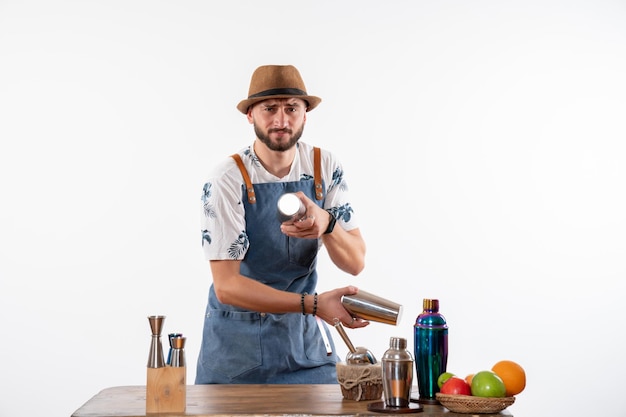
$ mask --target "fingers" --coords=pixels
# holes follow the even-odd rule
[[[340,323],[347,328],[361,328],[369,325],[369,321],[366,320],[351,312],[344,307],[341,301],[342,296],[345,294],[355,293],[358,289],[353,286],[348,286],[335,289],[321,293],[318,298],[318,314],[328,323],[333,325]]]
[[[320,225],[316,224],[317,219],[314,214],[309,214],[304,217],[295,221],[282,223],[280,227],[282,233],[292,237],[305,238],[318,238],[322,233]]]
[[[358,288],[355,286],[351,285],[343,288],[344,293],[342,294],[345,295],[354,295],[358,293]]]
[[[314,215],[307,215],[294,222],[294,224],[297,228],[306,229],[311,228],[315,223],[315,219],[316,219]]]
[[[351,328],[360,328],[365,327],[369,325],[369,321],[367,321],[357,317],[352,317],[348,320],[341,320],[337,318],[333,318],[333,322],[332,324],[336,325],[340,322],[344,327]]]
[[[354,317],[352,317],[351,320],[346,323],[344,323],[344,326],[350,328],[360,328],[365,327],[369,325],[369,321],[364,320],[360,318]]]

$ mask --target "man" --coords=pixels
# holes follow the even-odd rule
[[[253,126],[256,136],[254,143],[224,161],[213,173],[204,185],[202,227],[204,254],[210,265],[213,281],[210,289],[195,383],[337,383],[335,365],[338,360],[328,328],[322,321],[332,324],[339,322],[350,328],[365,327],[369,322],[351,316],[341,303],[341,296],[357,293],[357,288],[349,286],[318,294],[315,292],[317,280],[316,261],[319,248],[324,245],[333,263],[343,271],[356,276],[364,267],[365,245],[354,218],[341,165],[332,154],[299,141],[306,122],[306,114],[320,103],[322,99],[307,94],[303,80],[295,66],[260,66],[252,75],[248,98],[241,101],[237,107]],[[285,193],[296,193],[307,211],[303,217],[282,223],[278,220],[277,201]]]

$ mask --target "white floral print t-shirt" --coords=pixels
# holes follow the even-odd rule
[[[242,201],[244,179],[234,160],[229,157],[217,165],[203,186],[201,224],[203,252],[206,260],[242,260],[248,250],[246,234],[245,210]],[[324,208],[330,211],[337,219],[337,225],[348,231],[358,227],[348,196],[348,189],[341,164],[329,151],[321,150],[322,177],[326,188]],[[238,151],[241,157],[253,184],[273,182],[289,182],[312,178],[314,173],[313,160],[313,146],[300,142],[296,145],[297,150],[289,175],[279,178],[269,173],[262,165],[254,152],[252,145]]]

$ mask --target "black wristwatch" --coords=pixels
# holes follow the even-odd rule
[[[337,220],[330,210],[325,210],[329,213],[330,219],[328,226],[324,234],[328,234],[332,232],[333,231]]]

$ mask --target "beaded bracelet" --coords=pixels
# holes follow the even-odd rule
[[[318,294],[316,293],[314,293],[314,301],[312,315],[315,316],[317,311],[318,298]]]
[[[305,292],[301,294],[301,298],[300,300],[302,315],[306,315],[305,310],[304,299],[306,295],[308,295],[309,294]]]

